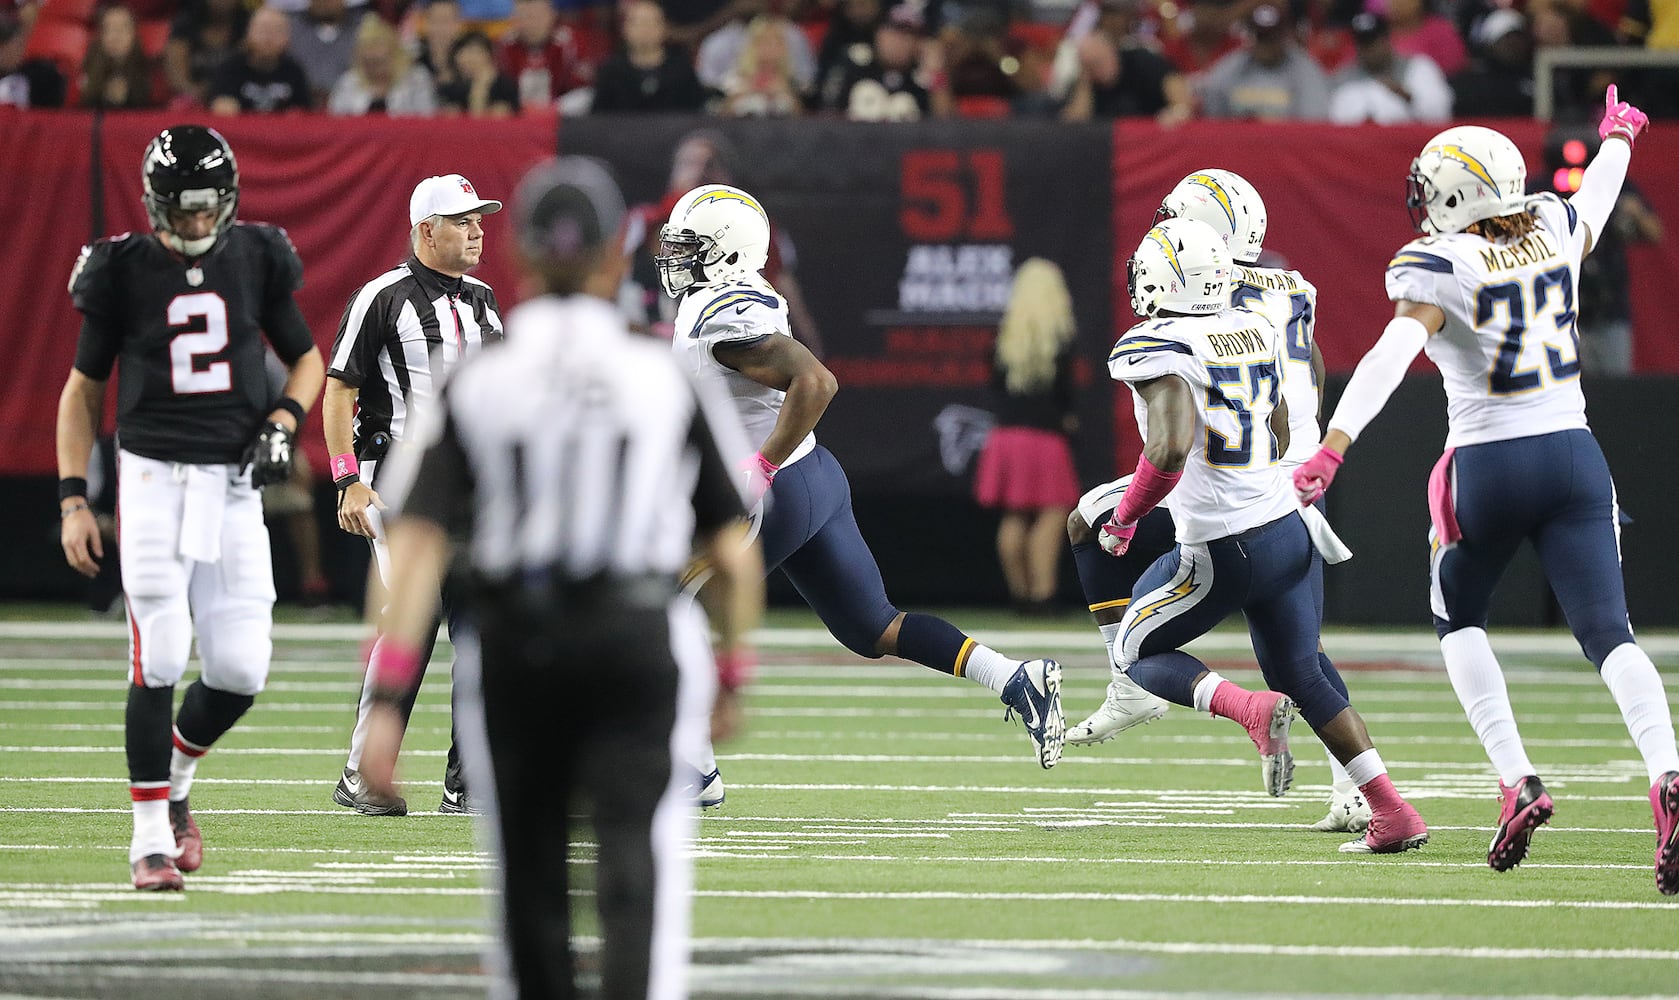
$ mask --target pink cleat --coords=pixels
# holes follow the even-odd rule
[[[1261,757],[1263,786],[1270,795],[1280,797],[1288,791],[1292,781],[1293,761],[1288,742],[1288,734],[1295,710],[1294,702],[1285,695],[1274,691],[1248,692],[1226,681],[1215,693],[1211,707],[1214,714],[1237,721],[1246,729]]]
[[[1397,806],[1373,812],[1368,827],[1359,839],[1341,844],[1338,850],[1343,853],[1369,853],[1374,854],[1397,853],[1419,848],[1428,842],[1429,834],[1425,823],[1415,809],[1407,802],[1400,800]]]
[[[1679,772],[1671,771],[1663,774],[1651,788],[1650,797],[1658,839],[1655,860],[1655,877],[1658,890],[1665,895],[1679,894]]]
[[[1534,831],[1554,814],[1554,803],[1540,780],[1534,775],[1519,780],[1516,786],[1506,786],[1500,782],[1502,804],[1499,823],[1489,849],[1487,864],[1496,871],[1508,871],[1525,859]],[[1652,802],[1656,793],[1652,789]]]
[[[198,870],[202,863],[203,845],[201,834],[192,816],[187,799],[169,802],[169,816],[179,853],[176,859],[176,867],[182,872],[192,872]]]

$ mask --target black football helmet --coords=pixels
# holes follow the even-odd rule
[[[216,130],[196,125],[181,125],[164,129],[146,148],[143,165],[144,202],[153,227],[171,248],[194,258],[208,252],[233,219],[237,207],[239,178],[236,160],[228,143]],[[190,212],[216,210],[217,218],[209,236],[197,239],[186,239],[174,233],[169,217],[170,210]]]

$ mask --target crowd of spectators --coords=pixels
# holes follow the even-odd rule
[[[1194,117],[1394,123],[1533,114],[1535,51],[1563,46],[1640,46],[1679,53],[1679,5],[1661,0],[615,0],[286,0],[127,0],[0,0],[0,106],[207,109],[224,115],[314,109],[340,114],[508,116],[524,114],[657,111],[764,117],[823,115],[898,121],[932,117],[1057,117],[1068,121],[1149,115],[1168,127]],[[1584,116],[1610,81],[1625,84],[1656,115],[1679,114],[1679,70],[1563,69],[1554,78],[1558,118]]]

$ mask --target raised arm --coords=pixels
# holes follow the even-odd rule
[[[1633,143],[1638,135],[1648,126],[1648,118],[1642,111],[1618,98],[1618,88],[1612,84],[1607,90],[1605,115],[1598,127],[1602,146],[1583,174],[1579,190],[1568,200],[1587,229],[1585,252],[1589,254],[1595,245],[1619,199],[1629,165]]]

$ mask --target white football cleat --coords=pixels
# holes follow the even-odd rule
[[[698,776],[698,791],[696,796],[698,804],[702,809],[710,809],[722,806],[725,800],[726,792],[720,769],[715,768],[708,773]]]
[[[1169,703],[1148,692],[1124,675],[1117,675],[1110,681],[1104,703],[1085,720],[1067,731],[1066,742],[1079,746],[1095,745],[1108,741],[1129,728],[1156,720],[1166,714]]]
[[[1340,832],[1361,833],[1367,829],[1371,816],[1371,808],[1358,791],[1344,792],[1332,789],[1329,800],[1329,813],[1308,828],[1318,832]]]

